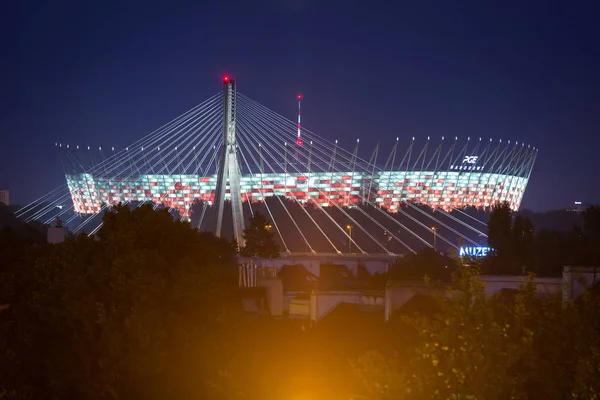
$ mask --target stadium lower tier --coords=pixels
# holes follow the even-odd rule
[[[288,173],[243,175],[241,180],[242,201],[258,202],[270,196],[284,196],[303,203],[312,202],[324,207],[336,205],[349,207],[361,204],[371,204],[384,207],[393,212],[398,209],[401,202],[415,202],[446,210],[468,206],[487,207],[500,202],[508,202],[513,210],[518,210],[528,181],[526,177],[481,172],[407,171],[378,172],[372,176],[356,173],[330,173],[322,172],[303,175]],[[193,202],[201,200],[212,204],[218,176],[176,175],[141,175],[124,178],[109,178],[83,173],[66,176],[75,211],[84,214],[94,214],[100,212],[103,206],[124,202],[151,202],[179,210],[180,214],[186,217]],[[225,199],[230,198],[228,185]]]

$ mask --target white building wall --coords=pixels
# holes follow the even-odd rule
[[[341,303],[349,303],[353,304],[377,306],[384,307],[384,295],[382,292],[358,290],[356,291],[312,291],[310,299],[310,318],[311,322],[318,322]]]

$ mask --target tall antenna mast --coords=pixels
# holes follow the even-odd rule
[[[296,144],[299,146],[303,145],[302,144],[301,135],[301,103],[302,95],[298,93],[297,97],[298,101],[298,115],[297,134],[297,140]]]

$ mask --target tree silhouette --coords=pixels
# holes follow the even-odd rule
[[[512,230],[511,257],[511,261],[514,266],[514,271],[519,272],[519,268],[525,267],[526,269],[530,269],[532,262],[533,240],[533,226],[530,220],[519,215],[517,215],[514,220]]]
[[[246,257],[251,257],[256,256],[264,258],[275,258],[280,256],[279,248],[274,239],[273,235],[270,231],[271,225],[264,215],[256,211],[250,222],[250,226],[244,230],[243,236],[246,242],[244,247],[241,249],[240,254]]]
[[[586,209],[583,214],[585,235],[587,236],[588,247],[589,247],[593,265],[600,266],[600,205],[593,205]]]
[[[532,261],[534,233],[533,225],[529,219],[519,215],[515,216],[514,222],[512,216],[512,212],[508,203],[503,203],[494,206],[493,210],[488,222],[488,244],[493,250],[484,264],[486,272],[516,274],[523,273],[522,268],[529,270],[532,265]]]
[[[511,210],[508,203],[494,205],[494,206],[488,222],[488,243],[491,248],[493,248],[498,259],[503,260],[507,260],[509,257],[511,242],[511,225]]]

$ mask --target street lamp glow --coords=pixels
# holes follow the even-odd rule
[[[352,227],[349,223],[346,227],[349,233],[348,240],[348,253],[351,253],[352,239]]]

